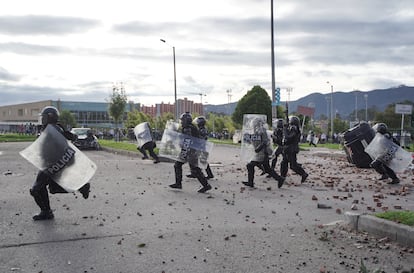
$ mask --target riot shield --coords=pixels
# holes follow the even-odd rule
[[[179,123],[174,121],[175,120],[169,120],[166,122],[165,129],[173,130],[174,131],[178,131],[180,125]]]
[[[68,192],[76,191],[89,181],[96,171],[97,167],[90,159],[70,142],[52,125],[48,125],[36,140],[19,154],[40,170],[48,175],[58,184]]]
[[[134,128],[134,133],[136,137],[138,144],[139,147],[141,147],[145,144],[153,140],[152,139],[150,128],[148,122],[144,122],[139,124]]]
[[[373,159],[378,160],[385,164],[396,172],[402,172],[407,169],[411,161],[411,154],[403,149],[392,141],[380,133],[376,133],[375,137],[365,149],[365,152],[369,154]]]
[[[267,133],[263,126],[260,128],[258,127],[258,123],[265,124],[267,119],[266,115],[254,114],[245,114],[243,117],[242,138],[241,147],[241,158],[244,162],[257,161],[262,161],[263,159],[258,157],[255,151],[255,144],[264,141],[268,141],[267,137]]]
[[[165,129],[159,147],[159,152],[160,156],[163,156],[183,163],[187,162],[193,166],[197,166],[201,168],[206,168],[207,164],[208,156],[211,151],[213,147],[213,143],[206,141],[206,140],[194,137],[174,131],[175,130]]]

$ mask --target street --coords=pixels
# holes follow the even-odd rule
[[[385,272],[412,272],[414,268],[414,254],[412,249],[398,245],[383,238],[375,238],[369,234],[353,232],[344,222],[344,211],[368,212],[399,209],[414,210],[414,180],[412,173],[398,174],[402,182],[398,185],[386,185],[372,169],[358,169],[347,162],[343,152],[311,147],[299,154],[298,160],[310,175],[305,184],[300,184],[300,177],[289,172],[284,186],[278,190],[276,180],[260,175],[260,170],[256,170],[254,189],[247,188],[240,182],[247,181],[246,163],[240,161],[238,146],[215,145],[209,161],[215,178],[209,180],[214,189],[204,194],[196,193],[200,186],[197,180],[185,177],[190,168],[184,164],[183,190],[173,190],[167,186],[175,182],[173,164],[165,162],[154,164],[149,160],[141,160],[141,155],[129,156],[101,151],[85,151],[86,155],[97,164],[98,169],[91,181],[91,193],[89,199],[83,199],[80,193],[50,195],[50,202],[55,215],[55,220],[35,222],[31,217],[40,211],[29,192],[38,171],[18,154],[31,143],[0,143],[0,182],[1,190],[0,215],[1,219],[0,272],[33,272],[37,273],[106,272],[114,273],[145,272],[312,272],[320,273],[335,272],[358,272],[362,260],[369,270],[381,269]]]

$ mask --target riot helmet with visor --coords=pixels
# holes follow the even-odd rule
[[[188,112],[184,112],[186,113],[181,114],[180,118],[182,127],[188,127],[191,123],[192,125],[192,117],[190,113]]]
[[[58,122],[59,116],[59,112],[57,108],[52,106],[47,106],[43,108],[40,114],[39,121],[40,122],[42,126],[46,126],[48,124],[55,124]]]

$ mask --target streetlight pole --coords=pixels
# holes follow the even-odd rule
[[[276,102],[275,93],[276,88],[275,87],[275,66],[274,47],[274,25],[273,6],[273,0],[271,0],[271,61],[272,85],[272,102],[274,103]],[[272,116],[273,118],[277,118],[277,105],[274,105],[272,108]]]
[[[174,75],[174,98],[175,116],[175,120],[179,119],[178,118],[178,113],[177,96],[176,78],[176,65],[175,50],[175,46],[172,46],[173,52],[173,57]],[[164,39],[160,39],[160,41],[169,45]]]
[[[329,125],[328,121],[330,120],[329,104],[330,106],[329,101],[330,100],[329,96],[327,96],[325,97],[326,101],[327,105],[326,103],[327,110],[326,114],[327,122],[327,128],[326,135],[329,136],[329,127],[328,123]]]
[[[367,107],[368,94],[364,94],[365,102],[365,121],[368,122],[368,118]]]
[[[333,138],[334,132],[333,123],[334,119],[333,114],[333,86],[328,80],[327,83],[328,84],[331,86],[331,99],[330,103],[331,103],[330,107],[331,113],[331,138],[333,144]]]
[[[357,114],[358,116],[357,111],[357,93],[355,89],[355,120],[357,123],[358,119],[358,117]]]

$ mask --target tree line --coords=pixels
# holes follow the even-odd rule
[[[232,134],[237,130],[242,128],[243,114],[261,114],[266,115],[269,127],[272,127],[272,112],[271,99],[265,89],[258,85],[256,85],[243,96],[238,102],[234,112],[231,116],[218,113],[207,113],[206,117],[207,121],[207,127],[209,131],[219,133],[225,132]],[[151,127],[158,131],[163,131],[168,120],[174,119],[173,113],[166,113],[157,117],[153,117],[137,110],[134,110],[124,115],[125,108],[127,104],[127,96],[125,90],[121,88],[114,87],[109,100],[108,114],[114,119],[116,130],[120,124],[124,124],[122,129],[134,128],[137,124],[148,121]],[[339,133],[348,130],[351,122],[356,119],[355,114],[359,117],[365,117],[367,115],[369,120],[374,123],[379,122],[385,123],[390,129],[397,130],[401,127],[401,114],[395,114],[395,103],[392,103],[381,113],[374,107],[366,110],[362,109],[344,119],[337,114],[333,120],[334,132]],[[286,113],[286,107],[280,104],[277,108],[277,117],[286,119],[286,114],[298,116],[302,123],[304,118],[304,131],[312,130],[316,133],[322,133],[324,130],[309,118],[295,112]],[[65,110],[61,112],[60,119],[63,124],[76,128],[76,121],[73,115],[68,111]],[[413,115],[410,115],[404,119],[404,126],[405,130],[414,133],[414,124]],[[409,104],[414,106],[414,102],[408,101],[404,101],[399,104]],[[319,120],[324,120],[329,121],[327,117],[321,116]],[[330,122],[326,122],[327,128],[330,132]],[[200,115],[197,113],[192,113],[194,118]]]

